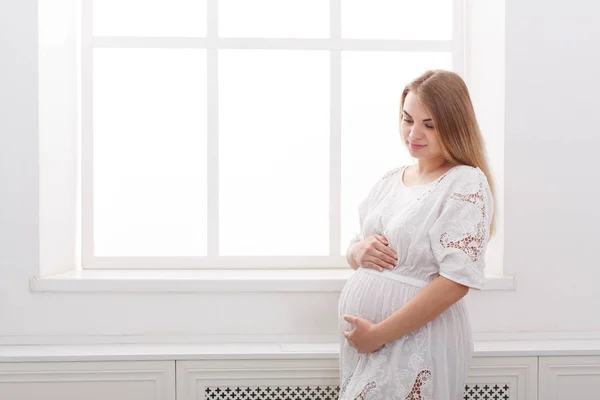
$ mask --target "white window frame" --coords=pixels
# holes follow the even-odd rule
[[[341,0],[330,0],[330,37],[322,39],[274,39],[218,38],[218,0],[207,0],[207,37],[201,38],[179,37],[93,37],[92,0],[82,0],[81,63],[81,114],[82,130],[81,151],[82,194],[81,215],[81,251],[82,267],[86,269],[289,269],[316,268],[347,268],[345,257],[338,255],[341,244],[341,212],[341,66],[342,50],[376,51],[412,51],[447,52],[452,54],[452,69],[465,78],[466,33],[465,0],[453,0],[453,27],[451,40],[357,40],[341,38]],[[194,48],[207,50],[207,183],[208,187],[207,210],[207,257],[94,257],[93,217],[93,51],[97,48],[151,48]],[[331,102],[330,125],[330,219],[329,256],[246,256],[234,257],[218,255],[219,242],[218,149],[218,49],[280,49],[321,50],[330,52],[330,84]]]

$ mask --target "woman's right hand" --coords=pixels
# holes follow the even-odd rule
[[[361,241],[354,254],[355,259],[359,267],[364,267],[374,269],[381,271],[385,269],[393,269],[396,265],[398,261],[396,253],[392,249],[388,247],[388,240],[384,237],[378,234],[367,237],[365,240]]]

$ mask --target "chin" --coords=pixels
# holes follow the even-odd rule
[[[416,151],[409,148],[409,153],[411,157],[415,159],[419,159],[426,158],[425,153],[424,155],[422,151]]]

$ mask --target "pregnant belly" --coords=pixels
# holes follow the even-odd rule
[[[347,328],[347,324],[343,319],[343,315],[349,315],[361,317],[377,323],[387,318],[417,294],[423,288],[388,278],[379,273],[371,274],[363,268],[359,268],[348,280],[341,293],[339,303],[339,313],[340,323]]]

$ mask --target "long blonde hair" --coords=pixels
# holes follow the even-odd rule
[[[424,73],[406,86],[402,92],[400,116],[401,119],[405,100],[409,92],[413,92],[432,115],[436,128],[436,133],[443,158],[453,165],[466,165],[479,168],[485,175],[494,197],[494,206],[496,202],[494,181],[487,160],[484,142],[481,134],[467,86],[461,77],[453,72],[441,70],[431,70]],[[496,224],[496,206],[491,221],[491,236],[495,232]]]

